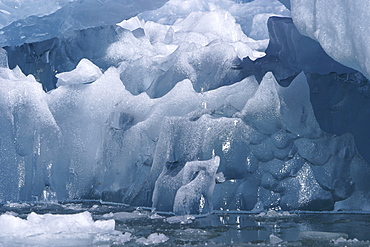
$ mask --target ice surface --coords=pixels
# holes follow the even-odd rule
[[[370,78],[370,67],[368,61],[370,55],[370,51],[367,45],[369,41],[369,35],[370,31],[367,22],[370,6],[370,2],[355,2],[348,0],[344,0],[334,3],[330,1],[320,0],[311,1],[309,0],[291,0],[291,9],[294,22],[300,32],[318,41],[326,52],[337,61],[347,66],[355,69],[361,72],[368,78]]]

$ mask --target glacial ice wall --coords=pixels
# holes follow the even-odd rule
[[[314,210],[333,209],[335,202],[349,198],[354,191],[367,191],[369,187],[365,172],[370,168],[357,152],[351,135],[336,136],[321,131],[315,119],[309,99],[309,91],[305,76],[301,73],[287,89],[279,86],[271,73],[267,73],[259,86],[252,76],[232,85],[205,92],[197,93],[188,79],[180,82],[166,95],[157,99],[151,99],[144,93],[136,96],[127,91],[121,81],[118,69],[110,68],[95,81],[88,84],[65,84],[46,94],[32,76],[26,78],[18,69],[12,70],[2,68],[2,94],[15,97],[22,93],[21,102],[8,100],[3,107],[2,129],[8,128],[9,132],[2,132],[2,152],[2,162],[4,169],[1,190],[3,200],[30,200],[44,190],[52,189],[59,199],[92,197],[101,195],[106,200],[123,201],[134,205],[151,206],[162,211],[173,211],[179,214],[202,213],[217,209],[231,209],[250,210],[257,208],[307,209]],[[74,79],[78,74],[83,82],[83,77],[78,68],[67,75]],[[94,64],[86,63],[90,70],[94,69]]]
[[[160,211],[171,211],[177,214],[199,214],[219,210],[299,209],[304,210],[363,209],[368,202],[370,168],[356,149],[357,138],[341,129],[335,134],[324,131],[315,118],[325,117],[329,111],[314,111],[324,99],[318,88],[334,92],[332,97],[342,102],[336,109],[350,110],[349,92],[338,96],[332,84],[317,85],[323,81],[334,82],[338,75],[354,79],[353,86],[362,78],[359,73],[332,60],[317,42],[301,35],[290,19],[270,16],[289,16],[289,12],[279,1],[261,0],[249,1],[211,0],[170,0],[159,9],[153,6],[134,5],[136,10],[119,6],[127,16],[112,14],[112,18],[127,18],[116,25],[107,22],[97,23],[89,17],[83,18],[88,24],[57,31],[49,39],[30,37],[29,43],[10,43],[1,51],[0,86],[0,178],[0,201],[95,199],[123,202],[132,205],[152,207]],[[22,18],[48,24],[43,18],[57,17],[67,6],[74,12],[85,8],[81,1],[68,1],[55,6],[55,10],[46,8],[50,13],[37,13]],[[9,19],[5,30],[16,24]],[[32,32],[25,24],[18,27]],[[130,19],[126,19],[136,14],[135,10],[142,13]],[[116,1],[101,1],[108,5]],[[164,2],[156,1],[158,8]],[[362,126],[356,134],[361,136]],[[102,15],[108,15],[102,7]],[[329,105],[337,101],[329,99]],[[354,129],[359,125],[349,124]]]
[[[370,38],[369,39],[370,28],[368,24],[370,6],[370,2],[366,1],[359,1],[341,0],[337,1],[317,0],[291,0],[291,13],[295,24],[301,33],[310,37],[318,41],[326,52],[337,61],[347,66],[355,69],[361,72],[368,78],[370,78],[370,64],[369,66],[370,49],[368,45]]]
[[[0,3],[0,46],[19,45],[41,41],[57,37],[67,31],[80,30],[88,28],[114,24],[120,21],[134,16],[142,12],[158,8],[164,4],[168,0],[155,0],[151,1],[139,0],[126,0],[124,1],[116,0],[38,0],[5,0]]]

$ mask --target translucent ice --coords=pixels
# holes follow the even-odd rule
[[[50,1],[44,0],[40,1],[34,0],[23,1],[13,0],[5,0],[0,3],[0,30],[2,34],[0,40],[1,47],[12,45],[19,45],[26,43],[38,42],[56,37],[68,31],[85,29],[91,27],[95,27],[113,24],[134,16],[141,12],[158,8],[166,2],[166,0],[160,0],[147,2],[145,1],[133,1],[131,0],[123,2],[119,0],[96,1],[94,0],[83,1],[75,0],[56,0]]]
[[[369,1],[361,2],[355,2],[348,0],[341,0],[334,3],[330,1],[322,0],[291,0],[291,9],[294,22],[300,32],[318,41],[326,52],[337,61],[347,66],[355,69],[363,73],[366,77],[370,78],[370,67],[368,61],[370,54],[370,49],[367,45],[369,41],[370,28],[367,24],[368,16],[370,5]]]
[[[280,102],[278,94],[276,88],[277,83],[272,73],[266,74],[259,87],[255,95],[248,101],[243,110],[241,117],[251,124],[255,128],[261,133],[266,134],[272,134],[278,131],[281,127]]]

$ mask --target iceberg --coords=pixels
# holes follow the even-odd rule
[[[278,1],[185,0],[154,1],[149,4],[139,1],[64,1],[31,12],[27,11],[34,1],[7,1],[1,3],[1,15],[12,15],[0,20],[3,37],[0,60],[0,202],[42,201],[49,204],[56,201],[93,199],[149,207],[162,212],[173,212],[176,216],[166,220],[173,223],[190,223],[195,215],[211,213],[215,210],[240,210],[258,212],[265,210],[348,210],[368,207],[370,159],[364,151],[366,135],[359,137],[367,127],[365,123],[332,123],[337,109],[350,110],[357,106],[366,113],[367,100],[353,100],[360,90],[366,91],[366,79],[353,69],[361,68],[342,62],[325,49],[324,45],[302,35],[298,1],[291,1],[292,20],[288,9]],[[154,234],[136,240],[142,245],[167,242],[167,235]],[[150,215],[133,214],[111,214],[117,219],[146,218]],[[333,84],[339,80],[350,81],[352,86]],[[271,234],[271,242],[278,243],[277,236]],[[34,28],[48,35],[39,35]],[[346,127],[355,134],[345,133]],[[364,204],[354,203],[358,198]],[[18,10],[9,9],[16,4]],[[288,1],[282,2],[289,7]]]

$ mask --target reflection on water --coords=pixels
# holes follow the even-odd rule
[[[0,205],[0,214],[8,213],[25,220],[32,211],[38,214],[74,214],[86,211],[90,212],[94,220],[115,220],[115,230],[126,233],[125,237],[132,236],[125,243],[106,238],[101,242],[93,244],[97,246],[141,246],[155,244],[162,246],[293,246],[370,246],[370,214],[359,213],[305,212],[279,212],[271,211],[258,214],[254,213],[228,212],[219,211],[205,216],[176,216],[158,213],[138,208],[133,208],[120,204],[112,204],[90,201],[83,202],[52,204],[21,204],[11,203]],[[0,244],[7,245],[6,239],[0,237]]]

